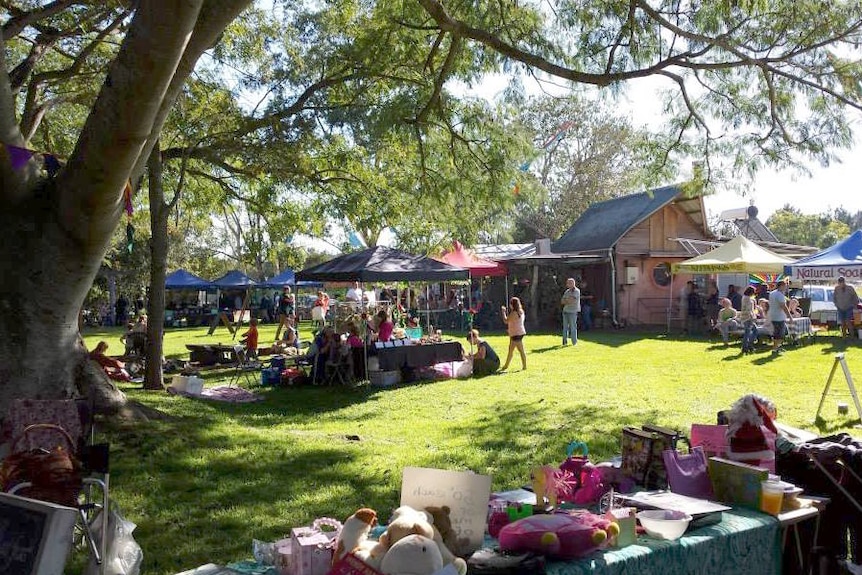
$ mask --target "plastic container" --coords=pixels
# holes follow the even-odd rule
[[[409,327],[404,329],[405,335],[408,339],[417,340],[421,339],[422,335],[422,327]]]
[[[782,482],[778,481],[769,480],[761,482],[761,498],[760,509],[764,512],[773,515],[778,515],[781,511],[783,502],[783,498],[786,487]]]
[[[654,538],[668,540],[675,540],[681,537],[685,533],[692,518],[690,515],[678,511],[664,510],[646,510],[638,513],[637,518],[648,534]]]
[[[371,385],[381,386],[384,387],[395,385],[401,382],[401,372],[398,370],[394,370],[390,371],[369,371],[369,378]]]
[[[204,381],[201,377],[192,376],[188,378],[185,391],[190,394],[195,395],[199,395],[202,393],[204,385]]]
[[[172,377],[171,383],[171,387],[177,391],[185,392],[187,388],[189,377],[181,374],[177,374]]]

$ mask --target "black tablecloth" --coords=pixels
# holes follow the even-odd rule
[[[430,366],[440,363],[462,360],[462,348],[459,341],[394,347],[377,349],[380,369],[385,371],[398,370],[404,367],[411,368]]]

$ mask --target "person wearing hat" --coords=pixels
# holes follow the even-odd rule
[[[859,302],[859,298],[854,288],[846,284],[844,276],[839,276],[837,284],[834,291],[834,301],[837,311],[837,320],[840,326],[843,337],[852,337],[853,331],[853,313]]]

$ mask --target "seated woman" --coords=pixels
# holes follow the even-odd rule
[[[803,310],[801,309],[799,300],[795,298],[790,298],[788,302],[788,308],[792,317],[796,318],[797,317],[803,317]]]
[[[737,318],[738,312],[732,306],[732,301],[728,298],[721,298],[719,301],[720,309],[717,314],[718,320],[718,328],[725,346],[729,343],[729,332],[741,328],[741,324]]]
[[[100,365],[108,377],[114,380],[127,382],[131,381],[131,377],[125,368],[125,364],[121,361],[114,358],[109,357],[105,355],[108,345],[106,341],[100,341],[94,349],[89,353],[89,357]]]
[[[473,329],[468,332],[467,339],[470,343],[474,353],[464,353],[465,359],[472,359],[473,367],[473,376],[480,377],[492,374],[498,371],[500,367],[500,360],[498,356],[491,346],[484,340],[480,338],[478,330]]]

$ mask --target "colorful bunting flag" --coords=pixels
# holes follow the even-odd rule
[[[6,148],[10,158],[10,162],[14,170],[19,170],[25,167],[36,152],[27,149],[11,145],[7,145]]]

